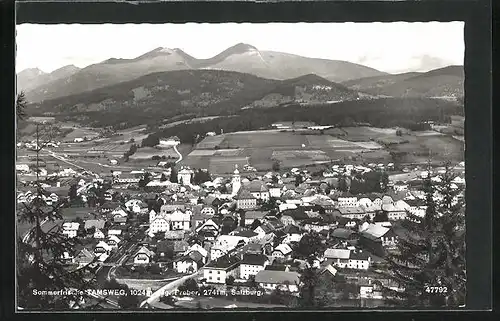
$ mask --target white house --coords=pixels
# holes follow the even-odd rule
[[[159,146],[162,147],[168,147],[168,148],[179,145],[180,144],[180,140],[177,136],[173,136],[165,139],[160,139],[159,142]]]
[[[347,196],[345,197],[338,197],[338,206],[341,207],[357,207],[358,205],[358,201],[357,197],[353,196]]]
[[[279,244],[274,250],[271,255],[273,258],[288,259],[291,257],[292,251],[291,247],[287,244]]]
[[[67,222],[63,224],[63,229],[62,234],[63,234],[70,238],[73,238],[77,236],[78,231],[80,224],[76,222]]]
[[[105,237],[105,235],[102,230],[98,229],[96,229],[93,236],[96,239],[104,239]]]
[[[241,279],[248,279],[250,275],[255,275],[259,272],[265,269],[265,267],[270,264],[267,256],[260,254],[254,254],[246,253],[243,255],[243,259],[240,263],[240,268],[239,275]]]
[[[119,239],[116,235],[112,235],[108,237],[107,244],[112,248],[118,248],[118,244],[121,242],[120,237]]]
[[[100,241],[95,247],[94,250],[94,254],[95,252],[96,256],[107,255],[111,252],[112,248],[104,241]]]
[[[330,261],[331,261],[330,265],[341,268],[346,268],[349,264],[350,250],[346,249],[332,249],[330,248],[324,251],[324,258]]]
[[[238,268],[240,261],[237,257],[233,256],[225,256],[215,260],[213,260],[203,267],[203,277],[208,283],[212,283],[225,284],[227,277],[232,276],[237,279],[239,270]]]
[[[172,226],[172,230],[190,230],[191,216],[189,212],[184,213],[179,210],[177,210],[173,212],[175,213],[165,215],[169,221],[170,221]]]
[[[29,165],[27,164],[16,164],[16,171],[27,172],[31,171],[30,170]]]
[[[154,253],[144,246],[142,246],[135,254],[133,257],[134,259],[134,264],[149,264],[151,261],[154,255]]]
[[[179,273],[192,273],[197,271],[200,267],[200,262],[198,262],[192,258],[190,257],[183,257],[178,259],[173,262],[173,268]]]
[[[348,266],[347,267],[351,269],[363,270],[367,270],[370,266],[371,260],[369,253],[365,251],[360,250],[358,251],[351,251],[350,253]]]
[[[244,237],[228,235],[220,235],[216,240],[215,244],[211,247],[210,252],[210,260],[216,260],[226,254],[230,251],[236,248],[236,247],[245,245],[248,241],[248,239]]]
[[[119,216],[123,217],[127,217],[128,215],[126,211],[122,208],[121,207],[117,207],[116,209],[112,211],[111,216],[114,217]]]
[[[153,235],[159,232],[165,232],[170,230],[170,223],[167,219],[162,216],[156,218],[150,223],[149,234]]]
[[[282,189],[278,187],[270,187],[269,190],[269,196],[272,197],[276,198],[280,198],[282,193]]]
[[[182,168],[178,173],[178,180],[180,184],[185,185],[191,185],[191,180],[192,176],[194,173],[194,171],[188,168]]]
[[[295,293],[299,291],[300,278],[300,274],[296,272],[281,271],[269,270],[262,270],[255,275],[255,280],[258,284],[267,291],[270,292],[278,288],[284,291]]]

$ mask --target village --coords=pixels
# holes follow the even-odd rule
[[[135,171],[128,172],[114,171],[102,175],[66,168],[54,173],[38,173],[46,179],[42,185],[46,192],[42,199],[49,205],[68,197],[72,206],[63,210],[62,231],[68,238],[78,238],[82,243],[64,256],[69,267],[76,268],[91,264],[95,266],[101,287],[105,290],[111,279],[140,291],[140,306],[161,309],[176,307],[191,308],[273,306],[291,306],[299,293],[302,269],[312,266],[319,270],[322,285],[332,285],[331,297],[357,306],[383,302],[380,284],[398,289],[390,280],[381,276],[386,266],[384,256],[394,250],[399,239],[405,232],[401,225],[409,213],[423,218],[426,210],[422,181],[431,175],[431,181],[439,182],[445,169],[437,166],[430,171],[424,166],[416,166],[395,170],[393,163],[359,165],[331,164],[321,171],[298,168],[260,173],[249,167],[239,168],[236,164],[232,175],[213,176],[206,170],[173,165],[161,172]],[[456,176],[451,187],[465,191],[464,165],[461,161],[454,169]],[[31,202],[38,195],[30,191],[18,190],[17,204]],[[16,171],[26,177],[33,176],[33,170],[26,165],[16,165]],[[320,241],[319,252],[305,241],[312,235]],[[21,184],[28,188],[33,182],[21,180]]]

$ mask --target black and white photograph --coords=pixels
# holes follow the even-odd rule
[[[16,311],[140,311],[144,310],[209,312],[224,309],[242,310],[371,309],[466,309],[465,148],[464,21],[446,22],[245,23],[113,24],[17,24],[16,29],[16,272]]]

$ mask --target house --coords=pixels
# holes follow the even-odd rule
[[[371,258],[368,252],[360,250],[356,251],[350,251],[349,262],[347,268],[359,270],[366,270],[370,267],[371,259]]]
[[[257,238],[262,238],[269,234],[273,232],[273,231],[272,227],[267,224],[263,224],[261,225],[255,229],[254,228],[254,232],[258,234]]]
[[[274,250],[271,255],[274,258],[284,259],[287,260],[291,258],[292,250],[289,245],[285,244],[279,244]]]
[[[387,215],[388,219],[391,221],[398,220],[402,220],[406,218],[407,214],[406,209],[399,206],[393,205],[395,204],[382,204],[382,211],[384,211]]]
[[[104,232],[100,229],[96,229],[93,236],[96,239],[104,239],[105,237],[105,236]]]
[[[300,278],[300,274],[296,272],[279,271],[267,270],[262,270],[256,274],[255,279],[256,283],[261,287],[270,292],[276,290],[274,289],[279,288],[285,291],[295,293],[299,291]]]
[[[128,215],[126,211],[120,206],[116,208],[111,212],[111,217],[115,218],[116,217],[127,217]]]
[[[250,226],[255,220],[259,220],[261,223],[264,218],[269,212],[267,211],[261,211],[251,210],[246,212],[245,212],[244,216],[245,220],[245,226]]]
[[[238,209],[252,209],[256,207],[257,205],[257,198],[256,198],[247,190],[243,188],[238,191],[238,192],[234,198],[236,200]]]
[[[239,270],[238,267],[241,261],[238,257],[234,256],[230,256],[226,255],[210,262],[202,268],[203,272],[203,277],[208,283],[212,283],[225,284],[227,277],[232,276],[237,279]]]
[[[166,231],[165,234],[165,238],[166,240],[175,241],[179,241],[184,240],[185,235],[186,231],[182,230],[173,230],[171,231]]]
[[[76,237],[80,226],[80,224],[76,222],[67,222],[63,224],[63,229],[62,234],[66,235],[67,237],[72,238]]]
[[[188,168],[182,168],[178,173],[178,180],[180,184],[185,185],[191,185],[191,178],[194,173],[194,171]]]
[[[217,237],[219,233],[221,227],[221,223],[216,221],[215,219],[209,219],[198,227],[196,229],[196,233],[199,235],[205,234],[208,232],[209,235],[213,235],[213,237]]]
[[[175,260],[173,263],[173,268],[177,270],[178,273],[193,273],[197,271],[203,265],[203,261],[204,257],[197,251],[194,251],[180,258]]]
[[[350,229],[340,228],[336,228],[330,232],[330,236],[333,240],[346,242],[349,241],[353,241],[357,239],[357,233],[354,231]]]
[[[228,235],[242,237],[247,239],[247,242],[256,241],[258,238],[258,234],[255,232],[251,230],[243,228],[237,228]]]
[[[170,222],[171,224],[172,230],[183,230],[187,231],[191,229],[191,214],[188,212],[184,213],[179,210],[177,210],[170,214],[165,215]]]
[[[112,247],[108,245],[105,241],[101,241],[95,246],[94,250],[94,254],[99,257],[106,254],[106,255],[110,253],[112,249]]]
[[[118,248],[118,244],[121,242],[120,237],[119,239],[116,235],[112,235],[108,237],[107,244],[112,248]]]
[[[187,212],[188,207],[187,206],[186,204],[165,204],[160,207],[160,215],[169,214],[170,214],[176,211]]]
[[[362,219],[367,215],[365,211],[362,207],[355,206],[352,206],[348,207],[339,207],[335,210],[333,211],[332,215],[337,218],[338,217],[343,217],[351,219]]]
[[[341,268],[345,268],[349,265],[350,250],[346,249],[334,249],[330,248],[324,251],[324,257],[332,266]]]
[[[249,184],[245,186],[245,189],[250,192],[251,195],[255,198],[262,201],[268,201],[270,197],[270,194],[268,189],[264,183],[260,181],[256,180],[249,183]]]
[[[407,184],[403,182],[399,181],[395,183],[394,182],[393,189],[396,192],[403,192],[408,190],[408,184]]]
[[[212,216],[216,214],[216,210],[214,206],[206,205],[205,207],[204,205],[200,212],[203,216],[204,215]]]
[[[151,263],[153,256],[154,258],[154,253],[146,247],[142,246],[133,256],[134,262],[134,264],[147,264]]]
[[[427,207],[424,200],[422,200],[415,198],[417,199],[408,199],[404,201],[409,205],[409,207],[408,211],[412,214],[419,217],[424,217],[426,212]]]
[[[85,266],[95,261],[96,255],[92,252],[85,248],[82,248],[78,253],[73,259],[73,263],[77,264],[80,266]]]
[[[261,254],[257,254],[245,253],[239,267],[240,267],[239,276],[243,279],[248,279],[250,275],[255,275],[259,272],[265,269],[265,267],[270,264],[267,256]]]
[[[206,263],[206,262],[208,258],[208,251],[200,245],[199,244],[195,244],[188,248],[184,254],[184,255],[188,255],[192,253],[198,253],[201,255],[202,259],[201,261],[203,264]]]
[[[286,225],[296,225],[297,223],[293,218],[291,215],[283,214],[280,219],[283,224]]]
[[[338,204],[338,207],[357,207],[358,205],[358,198],[355,196],[350,196],[347,195],[343,196],[339,196],[337,200]]]
[[[245,237],[236,236],[228,235],[220,235],[216,240],[215,244],[211,247],[210,252],[210,260],[216,260],[230,252],[232,250],[240,246],[242,246],[248,243],[248,239]]]
[[[180,241],[173,241],[173,250],[175,254],[182,253],[186,251],[189,247],[189,245],[187,241],[182,240]]]
[[[85,230],[90,230],[88,229],[94,228],[97,230],[102,230],[105,226],[106,221],[104,220],[100,220],[92,219],[90,220],[86,220],[84,226]]]
[[[117,215],[113,218],[113,222],[121,225],[125,225],[128,219],[128,217],[127,216],[123,216]]]
[[[293,225],[289,225],[285,227],[283,231],[286,235],[282,243],[289,244],[294,242],[298,242],[302,239],[303,233],[298,226]]]
[[[122,234],[122,229],[117,226],[112,226],[114,227],[110,227],[107,233],[108,235],[108,237],[112,235],[114,235],[118,236]]]
[[[159,140],[159,146],[164,147],[171,147],[179,145],[181,141],[180,140],[177,136],[173,136],[168,138],[163,138]]]
[[[269,188],[269,196],[275,198],[280,198],[282,193],[282,188],[274,186],[273,186]]]

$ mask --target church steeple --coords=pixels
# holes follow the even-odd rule
[[[232,181],[232,194],[235,196],[241,187],[241,177],[239,174],[238,166],[236,163]]]

